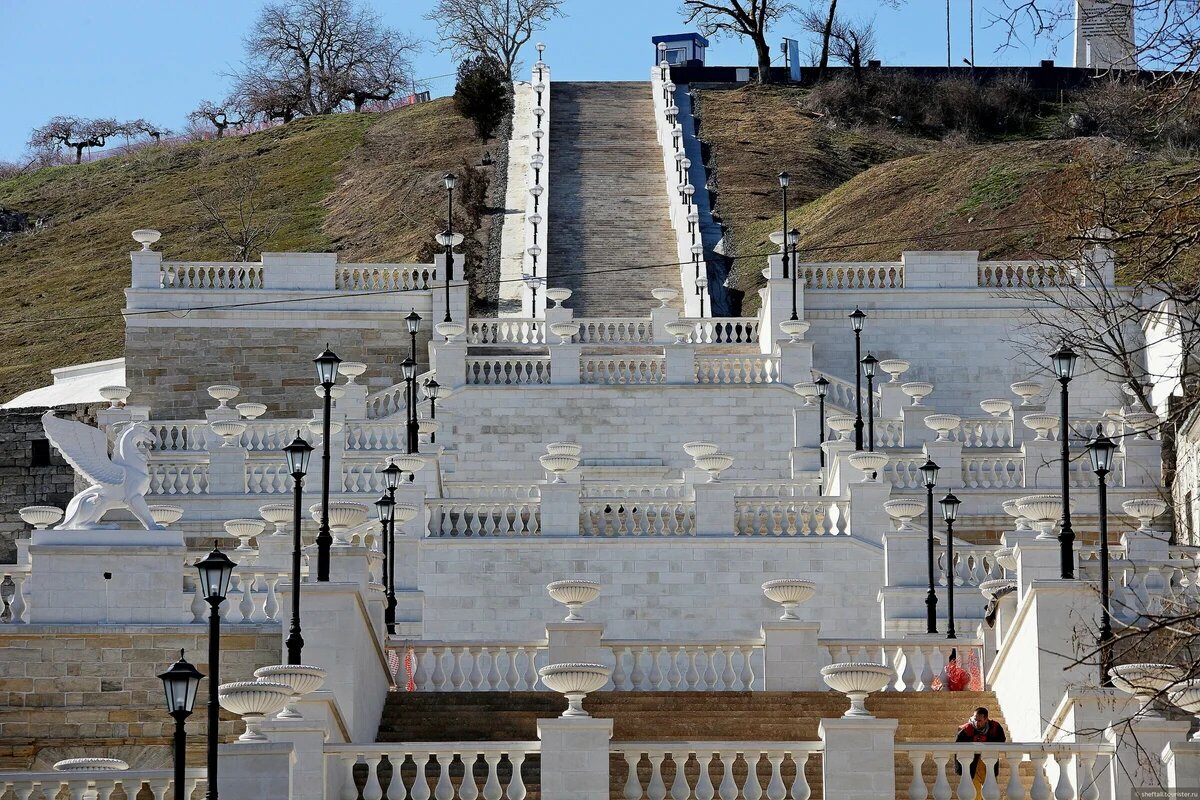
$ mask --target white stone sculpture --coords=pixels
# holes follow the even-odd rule
[[[147,251],[151,250],[151,246],[161,238],[161,233],[153,229],[137,229],[132,232],[132,238],[141,245],[141,251]]]
[[[365,362],[343,361],[338,365],[338,375],[346,377],[346,381],[344,385],[355,385],[356,379],[367,371],[368,366]]]
[[[152,505],[149,506],[153,519],[163,527],[167,527],[181,519],[184,513],[184,509],[180,506],[168,505]]]
[[[1010,389],[1022,399],[1020,405],[1025,406],[1034,405],[1034,400],[1042,395],[1046,388],[1038,381],[1027,380],[1014,383],[1010,385]]]
[[[575,442],[552,442],[546,446],[546,452],[551,455],[565,455],[579,457],[582,452],[582,446]]]
[[[719,450],[719,445],[715,443],[706,441],[694,441],[683,444],[684,452],[694,459],[715,453]]]
[[[73,468],[93,485],[72,497],[67,507],[64,519],[56,529],[94,529],[102,527],[101,520],[109,511],[125,508],[148,530],[162,530],[144,499],[150,485],[147,454],[141,447],[151,445],[155,438],[144,424],[136,423],[124,426],[118,435],[112,458],[108,454],[108,442],[105,433],[86,424],[56,417],[52,411],[47,411],[41,418],[47,438]]]
[[[734,461],[733,457],[727,454],[719,452],[716,452],[696,457],[694,460],[696,467],[709,473],[709,478],[708,483],[718,483],[721,472],[731,467]]]
[[[1025,414],[1022,418],[1023,424],[1028,428],[1035,431],[1037,441],[1045,441],[1049,440],[1051,431],[1059,425],[1059,418],[1056,414],[1042,413]]]
[[[112,409],[117,409],[123,406],[130,395],[131,391],[128,387],[117,385],[103,386],[98,390],[101,397],[109,402]]]
[[[582,606],[596,599],[600,593],[600,586],[598,582],[582,579],[566,579],[549,583],[546,588],[551,598],[567,607],[568,615],[564,618],[563,622],[581,622],[585,620],[577,613]]]
[[[547,300],[555,303],[555,307],[563,307],[563,303],[572,296],[572,290],[560,287],[550,287],[545,290],[543,294]],[[530,215],[529,220],[535,224],[541,223],[541,215]],[[532,217],[537,216],[536,222]]]
[[[833,689],[846,695],[851,702],[850,708],[844,713],[843,717],[868,717],[872,716],[865,706],[865,700],[870,693],[883,690],[894,678],[894,669],[879,664],[855,662],[833,663],[821,669],[821,674],[825,682]]]
[[[206,391],[213,399],[218,401],[217,409],[229,409],[228,402],[238,396],[240,392],[240,387],[233,385],[219,385],[209,386]]]
[[[863,475],[860,483],[867,483],[878,482],[878,473],[888,462],[889,458],[886,453],[870,451],[858,451],[847,454],[847,459],[851,466],[860,471]]]
[[[694,329],[694,323],[688,322],[675,321],[664,324],[664,328],[668,334],[674,337],[674,344],[681,345],[687,343],[687,339]]]
[[[848,434],[854,427],[856,419],[853,415],[843,414],[835,414],[827,416],[826,421],[827,426],[837,434],[837,441],[848,441]]]
[[[1011,401],[1006,399],[995,398],[993,399],[985,399],[979,403],[982,410],[996,419],[1007,413],[1011,413],[1013,406]]]
[[[292,693],[285,708],[277,715],[277,719],[304,719],[294,706],[302,697],[319,689],[323,684],[327,676],[327,671],[321,667],[306,665],[274,665],[258,668],[254,673],[255,677],[262,681],[282,683],[291,687]]]
[[[446,343],[453,342],[456,338],[464,333],[467,328],[461,323],[451,321],[449,322],[443,322],[435,324],[435,330],[439,335],[443,336]]]
[[[543,684],[553,691],[563,694],[568,701],[568,708],[563,712],[562,717],[585,717],[590,716],[581,706],[586,694],[600,690],[608,682],[613,668],[597,664],[577,663],[560,663],[542,667],[538,672]]]
[[[1188,712],[1194,716],[1200,714],[1200,680],[1194,680],[1182,681],[1178,687],[1169,692],[1169,696],[1172,703]],[[1191,737],[1191,741],[1200,741],[1200,729]]]
[[[235,407],[241,417],[248,420],[254,420],[266,413],[268,407],[264,404],[255,402],[246,402],[239,404]]]
[[[554,335],[559,337],[559,345],[566,345],[574,336],[578,335],[580,328],[580,323],[573,321],[563,321],[550,324],[550,330]]]
[[[1062,515],[1062,497],[1058,495],[1033,495],[1020,498],[1016,501],[1017,507],[1024,518],[1028,519],[1036,528],[1039,532],[1037,538],[1043,540],[1054,539],[1053,528]]]
[[[924,424],[929,428],[937,432],[937,437],[936,441],[943,442],[950,441],[950,433],[958,428],[961,424],[962,420],[958,415],[948,414],[932,414],[925,417]]]
[[[818,389],[816,384],[812,382],[794,384],[793,389],[804,401],[806,406],[812,406],[818,395]]]
[[[795,613],[796,606],[810,599],[816,593],[816,585],[813,581],[802,579],[775,579],[763,583],[761,588],[765,597],[781,606],[783,610],[780,620],[800,620]]]

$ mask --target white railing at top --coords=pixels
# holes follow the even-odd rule
[[[760,322],[757,318],[719,317],[710,318],[681,318],[681,322],[693,323],[694,329],[688,338],[689,342],[697,344],[752,344],[758,342]]]
[[[207,461],[195,460],[179,460],[190,458],[183,454],[168,461],[151,460],[147,466],[150,482],[148,494],[155,495],[194,495],[207,493],[209,485],[209,468]]]
[[[540,485],[527,483],[517,484],[482,482],[444,481],[444,491],[448,496],[462,498],[511,499],[536,499],[540,497]]]
[[[1099,798],[1097,780],[1104,772],[1116,749],[1111,744],[1071,743],[982,743],[896,742],[897,763],[908,762],[908,768],[897,774],[897,792],[907,782],[907,798],[950,798],[952,786],[956,799],[978,797],[970,766],[978,754],[982,761],[984,779],[981,789],[983,797],[1040,800],[1095,800]],[[1025,776],[1020,766],[1027,761],[1032,764]],[[932,771],[926,775],[926,761],[932,761]],[[1052,762],[1056,768],[1047,771]]]
[[[59,772],[0,772],[0,788],[10,792],[18,800],[24,800],[41,795],[48,800],[54,800],[61,792],[70,798],[111,798],[119,786],[127,798],[136,798],[146,786],[156,800],[167,796],[174,791],[173,769],[154,770],[132,769],[119,771],[109,770],[78,770]],[[185,770],[185,782],[182,794],[184,798],[196,797],[200,785],[207,785],[205,769],[193,768]]]
[[[206,450],[209,431],[207,420],[187,420],[185,421],[149,421],[145,423],[153,439],[149,448],[154,451],[170,451],[197,452]]]
[[[545,322],[527,318],[471,318],[467,326],[466,341],[469,345],[544,345],[546,341],[546,332],[547,326]]]
[[[703,356],[698,355],[695,359],[695,381],[699,384],[733,385],[766,384],[777,383],[779,379],[779,368],[776,358],[763,355],[737,355]]]
[[[964,454],[962,458],[962,482],[967,488],[998,489],[1020,488],[1024,486],[1025,474],[1024,456],[1019,452],[1013,453],[983,455],[975,454]],[[911,465],[911,473],[905,476],[905,484],[903,488],[916,488],[920,483],[919,474],[916,470],[918,465]],[[917,480],[916,484],[909,484],[913,480]]]
[[[643,797],[658,798],[703,798],[723,800],[766,797],[781,800],[809,800],[811,796],[810,778],[820,777],[820,761],[810,757],[823,751],[823,742],[673,741],[659,740],[647,742],[613,742],[610,747],[612,753],[619,754],[625,759],[625,778],[622,796],[626,800],[639,800]]]
[[[360,421],[345,423],[345,450],[350,451],[387,451],[398,452],[406,446],[406,431],[404,425],[397,421],[379,421],[367,422]]]
[[[381,743],[325,746],[328,773],[341,785],[340,796],[343,800],[377,800],[381,798],[423,800],[476,800],[480,798],[525,798],[527,792],[522,773],[523,764],[527,757],[540,753],[540,742],[485,741],[468,742]],[[365,765],[366,781],[361,793],[357,787],[355,771]],[[380,765],[386,760],[388,764],[386,777]],[[451,772],[463,774],[456,784]]]
[[[692,494],[692,486],[680,480],[670,481],[641,482],[625,480],[592,480],[588,479],[581,482],[581,498],[587,499],[606,498],[628,499],[633,498],[660,498],[689,499]]]
[[[784,481],[746,480],[728,481],[734,490],[735,497],[748,498],[815,498],[820,496],[820,475],[815,475],[809,480],[804,480],[803,476],[797,475],[798,480]]]
[[[756,498],[735,497],[735,535],[765,536],[825,536],[850,534],[851,522],[849,514],[850,505],[848,500],[824,498],[800,499],[769,497]]]
[[[343,291],[397,291],[426,290],[430,288],[431,282],[436,280],[436,271],[434,265],[424,264],[347,264],[336,267],[334,288]]]
[[[659,537],[692,535],[695,531],[695,504],[689,500],[671,498],[659,499],[646,497],[636,498],[613,497],[609,498],[590,497],[580,503],[580,534],[585,536],[608,537]]]
[[[626,344],[654,344],[653,324],[649,318],[590,318],[584,317],[571,320],[580,324],[580,331],[576,338],[578,343],[595,345]]]
[[[1044,288],[1075,285],[1081,273],[1077,265],[1064,262],[982,262],[977,267],[977,286],[988,288]]]
[[[429,513],[426,535],[431,538],[448,538],[519,537],[540,535],[540,499],[452,498],[434,498],[426,501],[426,507]]]
[[[394,640],[387,645],[389,650],[397,652],[400,657],[392,662],[398,665],[397,673],[393,676],[394,683],[403,690],[409,689],[420,692],[482,691],[531,691],[543,689],[538,683],[538,670],[549,662],[546,642],[500,642],[458,643],[425,641],[403,642]]]
[[[989,417],[985,418],[967,418],[962,420],[959,427],[950,432],[950,440],[960,442],[964,448],[1009,447],[1014,446],[1013,419],[1004,417]],[[877,427],[880,422],[876,420]]]
[[[366,399],[366,411],[368,419],[377,419],[393,415],[405,409],[405,401],[406,383],[402,382],[368,395]],[[415,380],[418,387],[434,376],[434,372],[430,370],[416,376]]]
[[[886,289],[904,289],[904,267],[902,263],[895,263],[851,263],[803,264],[797,265],[797,279],[802,281],[805,289],[809,290]]]
[[[160,265],[160,288],[201,289],[265,289],[264,270],[262,263],[240,262],[183,262],[163,261]]]
[[[829,383],[828,389],[827,406],[831,405],[848,413],[854,413],[856,388],[854,383],[826,373],[814,371],[814,376],[824,377]],[[877,388],[871,400],[875,405],[875,414],[877,422],[882,416],[880,403],[882,398]],[[864,402],[863,407],[864,419],[867,412],[866,386],[864,381],[861,390]]]
[[[466,361],[466,383],[473,385],[488,385],[492,386],[513,385],[541,385],[550,383],[550,357],[534,356],[490,356],[468,355]]]
[[[945,671],[952,651],[957,650],[958,665],[967,665],[970,660],[965,654],[971,652],[977,657],[982,654],[982,641],[973,639],[940,640],[936,641],[914,638],[876,639],[848,639],[822,638],[817,642],[826,664],[850,662],[878,663],[895,668],[895,672],[884,691],[919,692],[945,689]],[[981,674],[972,677],[982,680]]]
[[[665,357],[653,355],[600,355],[584,354],[580,359],[580,383],[596,385],[645,385],[662,384],[666,382],[666,368]]]
[[[764,648],[761,640],[670,643],[633,640],[605,640],[603,644],[611,650],[613,670],[609,688],[618,691],[741,691],[762,690],[760,679],[764,674]]]

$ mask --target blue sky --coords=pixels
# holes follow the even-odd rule
[[[16,160],[24,151],[30,129],[57,114],[150,119],[173,128],[182,127],[186,114],[202,99],[219,97],[229,89],[226,74],[240,61],[241,40],[263,3],[258,0],[115,0],[106,4],[79,0],[0,0],[0,160]],[[653,55],[650,35],[682,31],[678,0],[565,0],[567,16],[554,22],[537,37],[547,43],[547,60],[558,80],[631,80],[645,78]],[[838,8],[853,17],[875,17],[884,63],[912,65],[939,64],[945,61],[945,0],[911,0],[900,10],[879,9],[875,0],[841,0]],[[976,60],[979,64],[1032,64],[1051,55],[1051,42],[995,52],[1001,41],[999,30],[986,24],[1002,0],[975,0]],[[389,24],[430,42],[436,35],[435,26],[422,18],[434,0],[378,0],[373,4]],[[450,94],[453,80],[454,59],[427,43],[415,64],[417,78],[424,78],[434,95]],[[968,56],[968,0],[951,0],[953,61]],[[752,64],[752,50],[744,41],[717,40],[709,52],[709,64]],[[797,33],[785,22],[771,40]],[[1061,64],[1070,58],[1069,45],[1057,55]]]

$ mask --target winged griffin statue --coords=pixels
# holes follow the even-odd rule
[[[144,496],[149,488],[148,455],[141,447],[152,443],[153,437],[145,425],[140,423],[127,424],[118,435],[113,456],[109,457],[107,435],[100,430],[80,422],[57,418],[52,411],[47,411],[41,418],[48,439],[74,469],[92,483],[90,487],[74,496],[67,506],[64,519],[56,529],[94,529],[103,527],[100,520],[110,511],[125,508],[148,530],[163,530],[162,526],[155,522]]]

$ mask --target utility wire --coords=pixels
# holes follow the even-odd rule
[[[193,311],[211,311],[310,302],[328,299],[345,299],[346,293],[337,293],[285,299],[275,299],[168,309],[151,309],[32,319],[20,319],[4,321],[3,326],[82,321],[120,317],[125,318],[156,314],[170,314],[182,317]],[[806,254],[839,250],[863,246],[881,245],[948,238],[973,234],[1011,231],[1038,226],[1034,221],[1009,225],[952,232],[921,234],[889,239],[880,239],[796,249],[797,256]],[[572,276],[620,273],[646,269],[687,266],[695,262],[685,261],[626,266],[597,270],[584,270],[556,274],[555,279]],[[420,289],[384,289],[353,293],[354,298],[407,293],[411,291],[425,291]],[[731,261],[765,257],[778,254],[778,250],[724,257]],[[523,282],[523,278],[499,279],[499,283]],[[370,270],[373,265],[363,264],[362,269]]]

